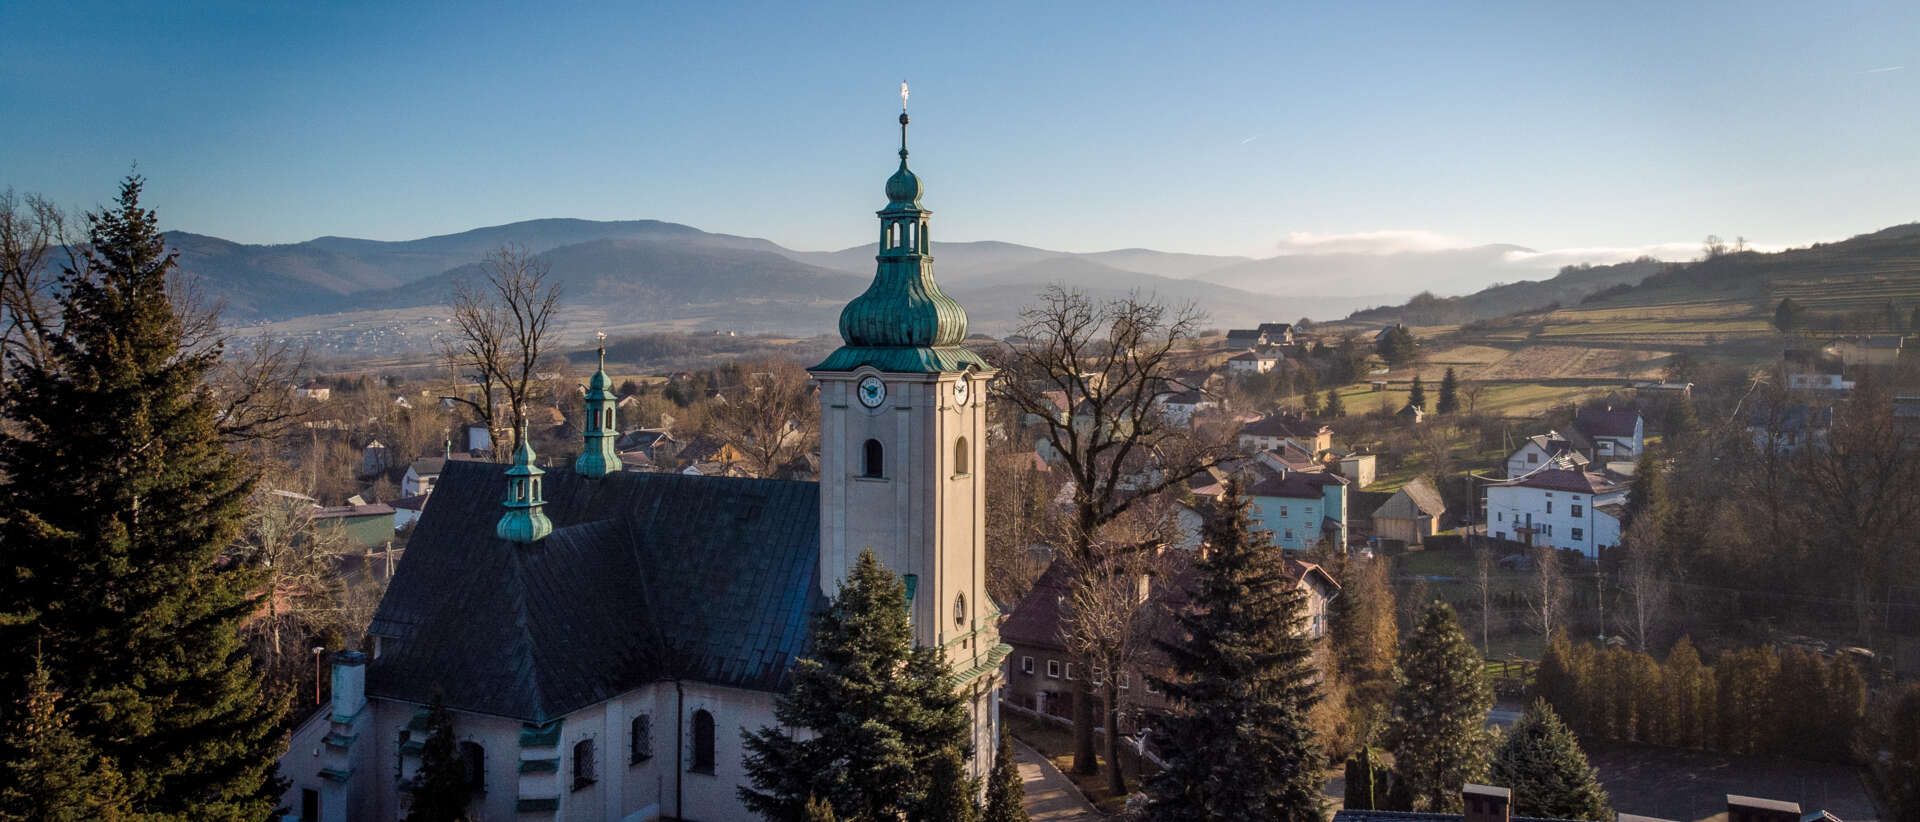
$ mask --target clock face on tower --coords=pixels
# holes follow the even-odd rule
[[[964,377],[954,383],[953,393],[956,403],[963,406],[967,403],[969,391],[969,383]]]
[[[857,386],[857,392],[860,403],[867,408],[877,408],[884,402],[886,395],[886,385],[882,380],[875,376],[870,375],[860,380]]]

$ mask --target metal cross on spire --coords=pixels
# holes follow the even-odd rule
[[[903,80],[900,86],[900,95],[902,102],[902,109],[904,113],[906,109],[909,97],[909,88],[907,82]]]

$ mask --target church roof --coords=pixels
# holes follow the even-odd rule
[[[826,605],[818,580],[818,487],[815,483],[624,472],[589,481],[563,468],[546,473],[546,512],[555,524],[551,536],[524,546],[494,537],[507,479],[497,463],[448,463],[369,630],[382,639],[380,656],[368,665],[369,695],[425,704],[441,688],[449,708],[543,722],[654,681],[676,678],[762,691],[781,689],[794,659],[805,650],[811,615]]]

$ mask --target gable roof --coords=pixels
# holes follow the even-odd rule
[[[1446,507],[1441,495],[1422,477],[1416,477],[1404,486],[1374,512],[1373,516],[1391,519],[1414,519],[1420,516],[1437,516],[1445,513]]]
[[[623,472],[588,481],[563,468],[549,469],[544,479],[553,535],[529,546],[500,540],[493,534],[507,486],[501,466],[484,463],[448,464],[368,631],[382,639],[381,655],[368,665],[368,694],[423,704],[441,687],[449,708],[543,722],[654,681],[677,678],[763,691],[782,688],[792,662],[805,648],[810,616],[826,604],[818,581],[818,487],[816,483]]]
[[[1310,422],[1301,417],[1282,413],[1275,413],[1246,424],[1239,433],[1241,436],[1284,437],[1311,439],[1322,433],[1330,433],[1331,429],[1326,426]]]
[[[1613,409],[1583,408],[1578,411],[1576,417],[1576,428],[1589,437],[1632,438],[1641,416],[1637,410],[1625,409]]]
[[[1248,362],[1275,361],[1279,358],[1270,354],[1263,354],[1252,351],[1245,351],[1229,359],[1230,362]]]
[[[1494,484],[1489,487],[1521,487],[1591,494],[1604,494],[1619,490],[1620,486],[1601,475],[1589,472],[1558,469],[1547,469],[1534,472],[1521,479]]]
[[[1247,487],[1244,493],[1250,497],[1296,498],[1317,500],[1323,498],[1323,487],[1330,485],[1346,486],[1348,480],[1338,475],[1322,472],[1287,471],[1283,472],[1268,472],[1267,476]]]

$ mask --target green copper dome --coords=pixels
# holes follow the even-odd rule
[[[506,510],[496,525],[496,534],[499,538],[519,543],[534,543],[549,535],[553,529],[552,523],[543,510],[544,502],[541,477],[546,473],[534,463],[535,455],[530,442],[527,424],[523,421],[520,427],[519,444],[514,453],[513,464],[504,472],[508,479],[508,491],[504,503]]]
[[[908,168],[905,132],[908,119],[904,112],[900,118],[902,131],[901,166],[887,182],[888,205],[878,213],[882,230],[876,276],[866,291],[848,303],[839,317],[839,330],[845,344],[814,370],[847,371],[867,364],[885,371],[922,373],[961,370],[968,366],[988,367],[976,354],[960,345],[967,334],[967,315],[959,303],[943,293],[933,278],[931,249],[927,236],[930,213],[918,204],[923,191],[919,178]]]
[[[611,380],[605,369],[605,349],[603,344],[599,349],[599,367],[591,378],[584,399],[584,447],[574,463],[574,471],[583,477],[597,478],[622,469],[615,447],[615,438],[618,432],[616,420],[617,397],[610,388]]]

